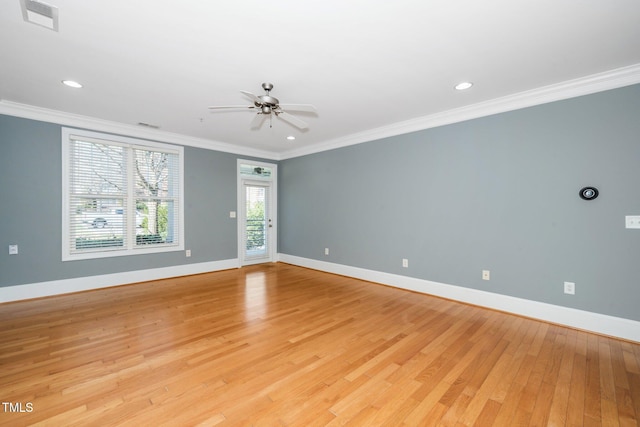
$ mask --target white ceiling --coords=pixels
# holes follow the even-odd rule
[[[241,152],[261,154],[275,159],[363,140],[371,136],[398,133],[420,127],[455,111],[470,111],[497,99],[510,100],[566,82],[632,70],[630,84],[640,81],[640,0],[548,0],[526,1],[502,0],[348,0],[298,1],[114,0],[103,2],[71,0],[44,0],[59,9],[59,32],[23,21],[19,0],[0,1],[0,106],[10,110],[53,111],[120,124],[134,134],[136,129],[164,140],[184,135],[188,144],[215,147],[235,147]],[[315,105],[319,114],[296,113],[310,125],[304,133],[280,119],[251,131],[252,111],[209,112],[208,105],[250,104],[239,90],[262,94],[261,82],[274,83],[272,94],[283,103],[307,103]],[[466,79],[475,83],[469,91],[454,91],[453,86]],[[59,83],[65,78],[82,82],[83,89],[71,89]],[[158,125],[160,130],[143,129],[138,122]],[[289,134],[297,138],[292,142],[285,139]]]

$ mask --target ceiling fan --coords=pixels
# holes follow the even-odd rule
[[[271,128],[272,126],[271,120],[274,115],[296,127],[303,130],[308,128],[307,123],[300,119],[288,113],[284,110],[316,113],[317,111],[313,105],[307,104],[281,104],[277,98],[271,96],[270,92],[273,88],[273,84],[269,83],[262,83],[262,87],[265,91],[265,95],[257,96],[250,92],[246,91],[239,91],[253,101],[253,105],[210,106],[209,109],[213,110],[232,109],[250,109],[257,110],[257,114],[251,123],[251,129],[259,129],[268,115],[269,118]]]

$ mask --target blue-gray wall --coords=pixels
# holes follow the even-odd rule
[[[279,249],[281,253],[425,279],[636,320],[640,320],[640,230],[624,229],[624,215],[640,214],[640,85],[609,91],[279,162]],[[65,262],[61,262],[61,137],[59,125],[0,115],[0,286],[5,286],[237,258],[236,221],[229,218],[229,211],[236,210],[236,155],[185,146],[185,242],[194,255],[189,259],[181,252]],[[596,185],[602,193],[598,199],[586,203],[578,197],[578,190],[585,185]],[[562,281],[576,282],[576,296],[563,295]],[[8,244],[19,244],[20,255],[8,256]],[[491,269],[491,281],[481,281],[482,269]],[[409,268],[401,268],[401,258],[409,259]],[[330,256],[324,256],[324,247],[330,248]]]
[[[279,252],[286,254],[430,280],[636,320],[640,320],[640,230],[624,229],[624,215],[640,214],[640,85],[623,88],[306,156],[284,160],[279,164]],[[590,202],[578,198],[579,189],[589,184],[600,189],[600,197]],[[576,296],[563,294],[563,281],[576,282]],[[491,270],[491,281],[481,281],[482,269]],[[409,259],[409,268],[401,268],[402,258]],[[324,247],[330,248],[330,256],[324,256]]]
[[[65,262],[61,262],[61,229],[62,217],[61,196],[61,126],[54,124],[0,115],[0,287],[72,278],[237,258],[237,220],[229,218],[229,211],[237,210],[236,163],[237,155],[190,147],[184,149],[185,181],[185,248],[192,250],[192,257],[186,258],[184,252],[177,252]],[[8,244],[19,244],[19,255],[11,257],[8,253]]]

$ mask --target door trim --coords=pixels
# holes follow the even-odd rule
[[[278,207],[277,188],[277,164],[268,163],[257,161],[242,159],[237,159],[237,166],[237,237],[238,259],[238,267],[251,264],[277,261],[278,234],[277,205]],[[245,212],[244,205],[244,189],[245,183],[252,183],[259,184],[269,183],[269,211],[271,222],[273,225],[270,230],[270,238],[268,248],[268,258],[259,260],[245,260],[244,241]],[[244,177],[241,173],[241,164],[271,168],[272,172],[270,177],[265,178],[253,176],[249,177]]]

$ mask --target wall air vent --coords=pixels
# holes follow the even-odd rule
[[[58,30],[58,8],[35,0],[20,0],[23,15],[23,19],[27,22],[42,26],[57,32]]]

